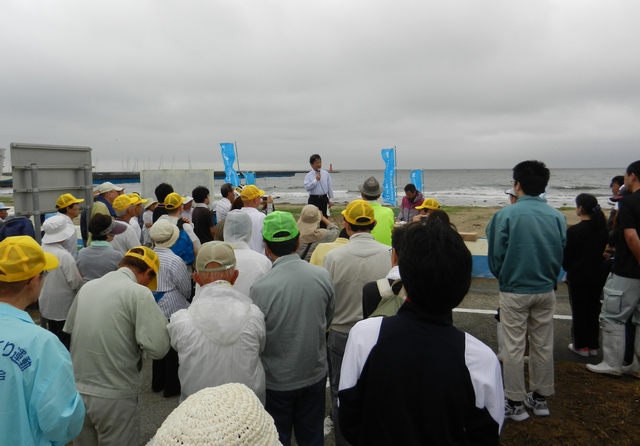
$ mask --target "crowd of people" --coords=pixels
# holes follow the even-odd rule
[[[453,326],[452,310],[459,305],[471,286],[472,256],[438,201],[407,185],[398,214],[378,202],[383,189],[373,176],[360,185],[361,196],[343,209],[341,228],[327,217],[334,200],[330,173],[322,169],[321,156],[313,154],[304,183],[310,199],[296,220],[291,213],[275,210],[273,199],[253,184],[237,189],[226,183],[214,208],[208,188],[198,185],[185,197],[164,182],[155,188],[155,198],[143,198],[106,181],[97,188],[95,202],[80,212],[83,201],[66,192],[57,199],[58,214],[44,221],[41,247],[30,235],[9,236],[0,242],[0,378],[1,398],[0,444],[139,444],[142,358],[152,358],[152,390],[168,398],[179,395],[180,405],[159,430],[153,444],[166,444],[168,437],[183,444],[203,444],[200,436],[239,430],[258,444],[279,444],[323,445],[326,427],[331,426],[336,445],[405,444],[497,444],[505,418],[523,422],[529,415],[550,416],[547,398],[554,394],[553,335],[555,292],[562,266],[567,274],[573,318],[571,351],[581,356],[596,356],[602,348],[603,362],[586,366],[593,372],[620,376],[623,372],[640,378],[640,331],[633,331],[640,308],[640,201],[640,161],[630,164],[621,180],[615,177],[617,208],[608,223],[595,197],[583,193],[575,199],[580,223],[567,229],[565,217],[542,199],[551,172],[539,161],[523,161],[514,167],[509,205],[496,213],[487,226],[488,263],[499,284],[501,362],[486,344]],[[212,405],[220,405],[220,413],[242,412],[242,417],[208,419],[185,407],[197,407],[206,414]],[[35,326],[25,309],[38,301],[43,329]],[[205,427],[196,432],[174,426],[186,418]],[[78,251],[75,223],[78,217],[85,247]],[[330,387],[331,416],[325,421],[327,379]],[[527,340],[529,376],[528,392],[524,372]],[[625,359],[625,348],[635,343],[635,351]],[[602,326],[602,346],[599,342],[599,322]]]

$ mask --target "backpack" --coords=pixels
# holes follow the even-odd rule
[[[177,223],[177,226],[180,230],[178,238],[174,244],[170,249],[184,261],[187,265],[191,265],[194,262],[195,258],[193,243],[184,229],[183,230],[184,221],[180,219]]]
[[[4,222],[0,223],[0,241],[1,241],[8,237],[26,235],[35,239],[35,230],[32,222],[27,217],[9,216]]]
[[[384,278],[376,281],[380,295],[382,299],[375,310],[369,317],[384,316],[394,316],[405,301],[405,291],[403,286],[396,295],[393,291],[392,287],[398,283],[401,283],[399,279],[393,282],[393,284],[389,284],[389,279]]]

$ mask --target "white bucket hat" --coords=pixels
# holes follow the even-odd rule
[[[60,214],[60,216],[56,215],[45,220],[42,225],[42,230],[46,233],[42,238],[42,243],[58,243],[66,240],[72,237],[76,232],[75,227],[69,224],[68,223],[68,219]]]
[[[281,445],[273,419],[265,410],[256,395],[245,384],[229,383],[220,386],[205,388],[190,396],[177,407],[165,420],[149,445],[160,446],[174,446],[179,444],[185,446],[205,445],[216,446],[272,446]]]

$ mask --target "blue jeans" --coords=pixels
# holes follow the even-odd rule
[[[290,391],[284,391],[266,390],[266,400],[265,409],[273,418],[279,435],[279,439],[283,446],[290,446],[293,427],[297,443],[301,446],[312,445],[322,446],[324,442],[323,426],[325,410],[326,377],[316,384]]]

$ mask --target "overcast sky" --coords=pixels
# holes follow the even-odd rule
[[[384,168],[379,150],[396,146],[398,168],[509,168],[523,159],[540,159],[552,167],[620,167],[640,158],[640,1],[539,0],[471,1],[286,0],[170,1],[48,1],[10,0],[0,6],[0,146],[8,149],[11,142],[90,146],[97,170],[120,170],[124,164],[168,168],[222,168],[219,142],[237,142],[241,169],[308,169],[308,155],[317,152],[336,169]]]

